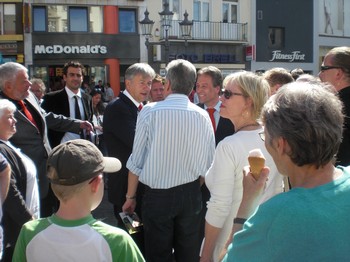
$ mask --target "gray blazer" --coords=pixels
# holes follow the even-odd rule
[[[57,115],[52,113],[46,113],[39,105],[38,101],[30,91],[30,95],[25,100],[25,102],[33,107],[40,117],[42,129],[40,132],[34,124],[28,120],[23,113],[17,110],[15,113],[15,117],[17,121],[16,127],[17,131],[10,140],[12,144],[21,149],[26,155],[32,159],[36,166],[38,174],[40,198],[45,198],[48,192],[49,182],[46,176],[46,163],[48,156],[48,154],[51,150],[47,135],[47,130],[48,128],[64,132],[69,132],[80,133],[80,121],[70,119],[61,115]]]

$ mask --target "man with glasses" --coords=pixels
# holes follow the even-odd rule
[[[56,114],[60,114],[73,119],[77,119],[86,120],[90,122],[92,121],[92,106],[91,97],[85,93],[80,91],[83,79],[83,73],[84,67],[79,62],[71,61],[64,65],[63,70],[63,78],[65,82],[65,88],[61,90],[50,93],[44,96],[41,106],[48,112],[52,112]],[[75,139],[83,138],[89,139],[89,132],[82,132],[79,134],[68,132],[60,132],[53,130],[49,130],[49,139],[51,147],[54,147],[64,142]]]
[[[344,122],[343,139],[338,151],[337,158],[337,164],[339,165],[346,166],[350,165],[350,119],[349,121],[350,113],[350,47],[342,46],[344,47],[337,47],[330,50],[326,55],[322,64],[319,76],[322,82],[327,82],[333,85],[338,93],[339,97],[343,103],[344,107],[345,120]]]

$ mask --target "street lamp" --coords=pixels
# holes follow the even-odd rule
[[[139,22],[141,26],[142,35],[144,35],[146,39],[146,40],[145,44],[148,49],[149,43],[149,38],[153,37],[152,36],[152,30],[154,23],[154,21],[150,20],[149,17],[149,13],[147,9],[146,10],[144,13],[145,17],[142,21],[139,21]]]
[[[187,9],[184,14],[184,20],[180,22],[179,22],[182,39],[183,37],[185,40],[185,46],[187,47],[188,44],[187,41],[191,36],[191,33],[193,25],[193,21],[189,21],[188,18],[188,16]]]
[[[169,10],[169,4],[167,1],[163,4],[163,8],[165,8],[160,12],[159,13],[161,20],[161,26],[164,28],[165,32],[165,40],[164,44],[165,50],[166,63],[170,62],[169,61],[169,46],[168,35],[168,31],[171,26],[172,19],[174,14],[173,12]]]
[[[164,45],[165,51],[165,55],[166,63],[170,62],[169,61],[169,45],[170,47],[168,32],[171,26],[172,20],[174,13],[169,10],[169,4],[166,0],[163,5],[163,10],[159,13],[161,20],[161,25],[164,29],[165,34],[164,38],[164,42],[150,42],[149,40],[152,36],[152,29],[155,22],[149,19],[149,13],[147,9],[144,13],[145,17],[142,21],[139,21],[141,27],[141,31],[142,35],[144,35],[146,39],[145,44],[147,48],[148,56],[149,58],[149,45]],[[188,14],[185,10],[184,16],[184,20],[179,23],[181,32],[181,36],[185,41],[185,48],[188,45],[187,40],[191,37],[191,33],[193,22],[188,20]]]

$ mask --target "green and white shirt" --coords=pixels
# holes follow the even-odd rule
[[[33,261],[37,262],[74,261],[122,261],[133,262],[145,261],[140,251],[132,239],[126,232],[119,228],[113,227],[95,219],[90,215],[84,218],[77,220],[65,220],[60,218],[53,214],[51,217],[30,221],[23,226],[16,244],[15,251],[13,257],[13,262]]]

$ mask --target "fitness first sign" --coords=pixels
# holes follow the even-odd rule
[[[107,47],[102,45],[79,45],[81,46],[75,45],[35,45],[34,48],[34,54],[38,55],[41,54],[106,54],[107,52]]]
[[[296,62],[303,62],[305,61],[305,57],[306,55],[300,51],[293,51],[289,53],[281,53],[283,52],[279,50],[276,50],[272,51],[272,58],[268,61],[272,62],[273,61],[277,61]]]

